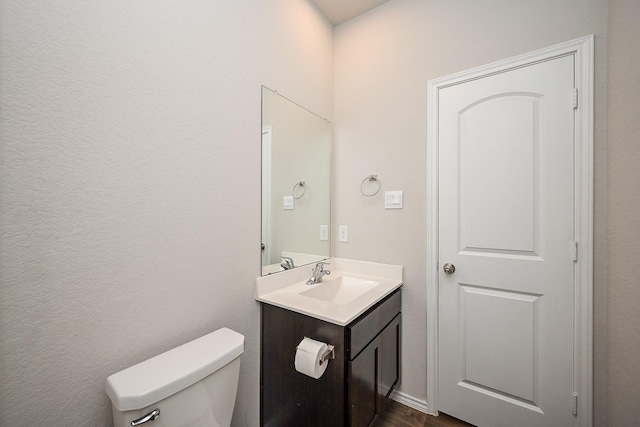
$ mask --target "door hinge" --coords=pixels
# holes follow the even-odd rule
[[[578,108],[578,89],[574,87],[572,96],[573,108],[576,109]]]
[[[573,394],[573,406],[572,411],[573,409],[573,415],[576,416],[578,415],[578,395],[575,391]]]
[[[579,242],[575,241],[573,243],[573,261],[576,262],[578,261],[578,243]]]

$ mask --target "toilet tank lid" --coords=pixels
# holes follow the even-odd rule
[[[173,349],[107,377],[106,391],[116,409],[123,411],[141,409],[170,396],[203,379],[224,366],[243,353],[244,349],[244,336],[228,328],[221,328],[204,336]]]

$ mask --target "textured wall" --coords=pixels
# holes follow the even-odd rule
[[[607,373],[608,397],[607,426],[612,427],[638,425],[640,417],[640,381],[638,375],[640,371],[640,272],[640,228],[639,220],[640,198],[640,123],[637,119],[640,114],[640,70],[640,3],[636,0],[609,0],[608,29],[607,106],[607,123],[609,202],[609,276]]]
[[[332,29],[307,0],[197,1],[1,1],[0,5],[0,103],[1,179],[2,354],[0,426],[107,426],[111,424],[110,402],[104,391],[106,376],[225,325],[243,333],[247,338],[234,425],[258,426],[259,360],[259,308],[253,297],[253,280],[260,272],[260,92],[262,83],[327,117],[332,117]]]
[[[421,400],[425,400],[426,386],[426,303],[427,81],[432,79],[590,34],[596,35],[595,91],[596,139],[596,289],[597,295],[596,322],[601,325],[606,301],[606,235],[606,184],[604,124],[605,114],[604,92],[606,35],[606,2],[602,0],[541,0],[533,2],[498,0],[475,2],[460,0],[439,1],[427,0],[392,0],[367,14],[336,28],[334,36],[334,73],[335,184],[333,225],[349,225],[350,242],[334,244],[336,256],[404,265],[403,312],[404,331],[402,392]],[[403,210],[384,210],[382,197],[364,198],[359,193],[360,182],[369,174],[379,174],[384,190],[404,190]],[[597,348],[603,348],[605,330],[596,336]]]
[[[226,324],[248,336],[234,425],[258,425],[258,308],[253,299],[253,276],[259,274],[259,170],[260,84],[264,84],[327,117],[332,117],[331,68],[335,60],[335,157],[333,225],[350,225],[350,243],[334,243],[334,255],[405,265],[405,335],[403,392],[424,399],[426,181],[426,86],[427,80],[588,34],[596,34],[595,333],[595,425],[628,426],[638,419],[638,332],[638,191],[638,32],[639,12],[636,0],[608,0],[591,0],[516,2],[493,0],[483,2],[396,0],[336,29],[335,55],[332,59],[331,30],[306,1],[182,2],[6,1],[0,2],[0,101],[1,187],[0,262],[2,267],[0,425],[111,425],[111,414],[103,383],[107,375]],[[379,198],[365,199],[358,193],[361,180],[372,172],[381,176],[384,190],[405,190],[405,210],[385,211]],[[605,51],[609,57],[605,100]],[[605,104],[609,153],[605,144]],[[86,414],[97,414],[86,423]]]

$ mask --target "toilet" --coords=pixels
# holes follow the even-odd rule
[[[147,427],[230,427],[236,395],[239,375],[240,357],[244,350],[244,336],[227,328],[222,328],[213,332],[107,377],[106,391],[112,402],[114,427],[127,427],[140,425]]]

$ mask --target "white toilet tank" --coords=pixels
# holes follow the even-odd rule
[[[114,427],[122,427],[136,425],[147,427],[230,427],[236,395],[239,375],[240,357],[244,350],[244,336],[227,328],[221,328],[209,334],[107,377],[106,391],[112,402]],[[131,424],[136,421],[140,422],[148,415],[150,420],[141,424]],[[157,417],[152,416],[156,410],[160,413]]]

